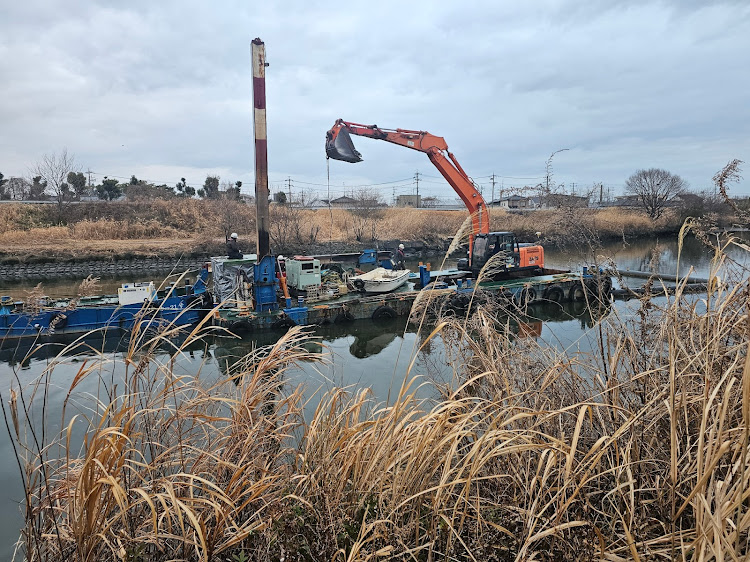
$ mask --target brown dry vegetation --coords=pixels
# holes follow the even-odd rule
[[[182,199],[173,201],[155,200],[140,200],[132,202],[105,202],[70,206],[66,226],[55,225],[55,213],[45,205],[0,205],[0,257],[19,261],[88,258],[95,257],[114,258],[129,255],[169,255],[210,253],[222,250],[224,236],[233,231],[238,232],[247,249],[252,248],[255,235],[255,207],[240,203]],[[340,209],[297,209],[272,204],[270,232],[272,247],[282,253],[301,251],[330,242],[356,245],[355,237],[364,233],[363,244],[370,244],[373,231],[377,241],[419,241],[432,246],[441,246],[444,240],[450,239],[467,216],[464,211],[391,208],[363,219],[351,211]],[[640,212],[619,210],[565,209],[517,213],[494,208],[492,212],[491,229],[515,231],[522,240],[537,240],[536,232],[541,232],[542,240],[562,242],[595,235],[601,239],[644,236],[656,232],[676,232],[679,227],[678,216],[669,215],[654,223]]]
[[[60,433],[53,436],[45,414],[46,390],[64,356],[52,361],[33,387],[13,390],[9,401],[2,400],[26,491],[20,547],[28,560],[126,561],[165,560],[406,560],[746,560],[750,554],[750,271],[724,257],[728,243],[750,251],[741,241],[729,239],[715,249],[715,266],[726,266],[721,279],[711,276],[705,297],[677,294],[656,301],[644,296],[634,314],[619,317],[615,310],[595,309],[594,344],[591,352],[555,349],[531,339],[510,337],[508,318],[479,297],[473,314],[446,315],[430,327],[417,315],[422,347],[441,337],[453,373],[448,381],[409,372],[391,404],[374,403],[367,389],[335,389],[313,397],[314,415],[304,417],[303,391],[285,384],[285,372],[299,362],[322,360],[306,350],[307,335],[295,327],[275,344],[247,355],[229,367],[230,378],[209,385],[198,360],[191,370],[156,352],[159,345],[175,346],[168,332],[154,337],[136,331],[124,358],[98,357],[81,364],[67,392]],[[100,383],[97,409],[84,411],[74,422],[77,387],[90,376]],[[696,220],[680,230],[681,241],[691,227],[705,244],[714,244]],[[417,384],[431,385],[439,398],[417,399]],[[122,361],[123,381],[115,387],[111,360]],[[176,352],[204,336],[199,325]],[[82,446],[72,437],[77,422],[86,429]]]
[[[439,336],[445,344],[453,373],[451,381],[408,377],[391,404],[376,404],[366,390],[336,389],[316,397],[317,407],[309,420],[303,416],[302,389],[285,386],[284,371],[298,362],[321,360],[305,350],[306,335],[296,327],[274,345],[244,357],[230,368],[232,380],[207,385],[197,364],[192,374],[157,359],[157,339],[136,333],[124,361],[126,383],[115,390],[109,383],[112,370],[105,357],[82,364],[68,392],[72,406],[82,379],[100,376],[105,392],[95,415],[85,417],[86,437],[82,450],[70,440],[73,411],[67,413],[55,445],[24,437],[21,427],[32,428],[28,407],[34,388],[10,397],[10,426],[20,453],[27,491],[22,547],[29,560],[446,560],[675,560],[740,560],[750,555],[750,342],[748,270],[735,270],[728,287],[713,277],[706,298],[677,295],[659,303],[644,297],[634,317],[611,314],[594,329],[598,344],[591,353],[566,352],[541,345],[534,340],[508,338],[506,319],[489,306],[478,307],[471,316],[447,316],[421,334],[423,346]],[[419,383],[435,385],[441,399],[420,401],[414,394]],[[39,383],[51,380],[58,362],[53,360]],[[198,327],[188,340],[202,337]]]

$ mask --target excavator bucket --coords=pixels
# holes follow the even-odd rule
[[[331,129],[327,134],[326,141],[326,153],[328,157],[334,159],[352,163],[356,163],[362,161],[361,154],[355,148],[349,132],[343,127]]]

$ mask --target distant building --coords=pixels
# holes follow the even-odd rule
[[[343,196],[338,198],[330,200],[322,200],[325,204],[329,204],[334,207],[346,208],[355,206],[358,202],[353,198],[347,196]]]
[[[589,198],[586,196],[581,196],[565,194],[557,194],[553,193],[544,196],[542,199],[542,208],[550,209],[567,207],[568,208],[584,208],[589,206]]]
[[[523,210],[534,208],[536,207],[533,198],[516,195],[511,195],[491,202],[491,206],[504,208],[508,209]]]
[[[625,207],[633,207],[640,206],[641,203],[639,197],[636,195],[624,195],[615,197],[614,206]]]
[[[86,188],[82,193],[80,197],[80,202],[92,202],[101,200],[95,188]]]
[[[396,205],[399,207],[422,207],[422,200],[421,196],[417,195],[398,195],[396,201]]]

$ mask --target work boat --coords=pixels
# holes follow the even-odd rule
[[[117,329],[129,332],[137,328],[147,329],[190,326],[199,322],[212,307],[211,295],[207,292],[206,281],[208,277],[208,269],[204,267],[192,285],[188,282],[183,286],[173,286],[160,290],[156,288],[153,282],[143,283],[125,283],[118,290],[118,294],[87,297],[51,299],[41,296],[36,303],[27,303],[22,300],[15,301],[9,296],[0,296],[0,348],[5,338],[37,337],[41,335],[83,334],[96,330]]]
[[[349,280],[357,291],[369,293],[386,293],[394,291],[405,284],[409,278],[410,270],[392,270],[379,267],[369,272],[356,276],[350,277]]]

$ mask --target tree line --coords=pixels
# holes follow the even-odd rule
[[[202,199],[240,199],[242,181],[222,182],[220,176],[208,174],[202,187],[198,188],[188,185],[183,176],[174,186],[154,183],[139,179],[133,174],[128,181],[122,182],[104,175],[99,184],[89,184],[84,173],[78,170],[74,157],[64,149],[58,154],[46,155],[30,169],[30,177],[16,177],[6,178],[0,172],[0,200],[37,201],[55,200],[61,205],[67,202],[78,201],[94,198],[111,201],[123,198],[147,198],[198,197]],[[287,204],[287,195],[283,190],[273,194],[273,202]],[[318,199],[305,192],[301,192],[301,201],[304,207],[306,199],[310,202]]]
[[[208,174],[202,187],[197,189],[187,184],[184,177],[173,185],[157,184],[138,179],[134,174],[126,183],[104,176],[98,185],[89,185],[83,172],[78,170],[73,157],[64,149],[58,154],[46,155],[32,167],[28,178],[16,177],[6,178],[0,172],[0,200],[55,200],[60,216],[67,203],[93,198],[111,201],[123,197],[132,198],[146,198],[199,197],[205,199],[218,199],[239,200],[242,181],[220,183],[220,176]],[[632,199],[632,206],[640,207],[653,220],[659,219],[668,208],[679,203],[683,206],[704,207],[712,203],[710,195],[691,193],[686,180],[661,168],[639,169],[628,178],[625,184],[625,194]],[[548,199],[553,199],[555,188],[548,161],[548,177],[544,191]],[[282,205],[288,202],[285,191],[273,193],[273,200]],[[369,192],[366,196],[357,199],[380,199]],[[367,205],[369,213],[371,205]]]
[[[182,178],[173,186],[165,184],[155,184],[138,178],[133,174],[129,181],[121,182],[117,179],[104,176],[98,184],[90,185],[83,172],[78,169],[73,156],[65,148],[58,154],[54,153],[46,155],[31,168],[29,177],[14,177],[6,178],[0,171],[0,200],[37,201],[55,201],[60,217],[67,205],[76,201],[96,199],[111,201],[123,198],[147,198],[198,197],[206,199],[222,199],[240,200],[242,181],[220,183],[219,175],[207,175],[203,186],[197,190],[186,183],[186,178]]]

